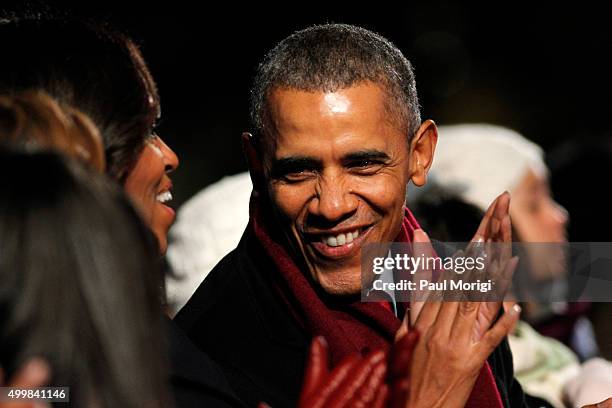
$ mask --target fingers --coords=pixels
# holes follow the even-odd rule
[[[377,397],[378,390],[384,382],[387,372],[387,364],[384,358],[383,360],[378,363],[374,366],[365,383],[358,388],[355,393],[355,397],[348,402],[347,406],[356,408],[363,407],[370,407]]]
[[[502,219],[500,225],[500,229],[498,233],[492,237],[492,241],[496,243],[499,248],[499,262],[503,264],[505,262],[512,256],[512,241],[511,222],[510,217],[507,213]]]
[[[378,389],[377,393],[373,402],[371,406],[374,408],[383,408],[386,406],[389,393],[389,389],[387,385],[386,384],[382,384]]]
[[[430,258],[436,256],[436,254],[429,237],[422,229],[418,229],[414,231],[413,242],[412,241],[413,247],[414,257],[418,257],[422,256],[425,258]],[[419,270],[415,271],[415,275],[424,276],[424,274],[428,274],[425,277],[429,279],[431,276],[432,271],[426,268],[421,267]]]
[[[415,257],[423,255],[424,259],[429,259],[435,257],[436,255],[428,235],[422,229],[417,229],[414,233],[412,246]],[[411,297],[410,302],[411,306],[409,315],[410,319],[410,325],[414,325],[423,306],[428,296],[427,290],[419,290],[411,292]],[[414,273],[412,278],[413,282],[417,282],[423,279],[430,281],[433,281],[435,271],[430,270],[426,268],[422,267]]]
[[[322,384],[328,374],[329,359],[327,342],[325,340],[322,336],[319,336],[314,338],[311,344],[310,350],[305,372],[305,375],[302,388],[302,395],[308,395],[317,390]]]
[[[493,213],[493,217],[497,222],[501,222],[501,220],[509,214],[510,198],[510,194],[506,191],[497,197],[497,202]]]
[[[437,326],[438,330],[435,335],[444,338],[450,338],[452,329],[455,321],[464,321],[465,319],[457,315],[460,303],[460,302],[443,301],[438,314],[434,324]]]
[[[509,214],[507,214],[502,220],[502,238],[503,242],[512,242],[512,233],[511,222],[511,218]]]
[[[440,309],[443,302],[437,301],[425,301],[415,323],[414,328],[421,333],[426,333],[435,321]]]
[[[501,226],[502,220],[509,214],[510,196],[508,192],[504,192],[494,200],[487,210],[472,240],[473,242],[482,240],[487,241],[494,233],[499,231]]]
[[[493,215],[489,235],[488,241],[494,243],[491,255],[493,260],[497,261],[497,266],[506,262],[511,256],[511,225],[509,211],[510,198],[509,193],[505,192],[499,197],[499,199]]]
[[[496,259],[498,267],[503,268],[508,261],[512,256],[512,233],[511,222],[509,214],[506,212],[503,216],[500,222],[500,227],[498,232],[492,235],[491,239],[494,244],[496,250],[495,252],[497,256]],[[508,205],[509,203],[509,195],[508,197]]]
[[[419,301],[411,302],[410,317],[412,325],[418,329],[423,334],[435,320],[442,302],[429,300],[429,295],[422,291],[417,294]],[[414,244],[417,244],[418,252],[422,252],[425,256],[425,259],[430,258],[435,256],[435,252],[427,235],[423,230],[417,229],[414,234]],[[413,275],[421,277],[425,274],[428,276],[423,279],[432,280],[432,271],[421,268]]]
[[[390,359],[389,373],[388,377],[390,386],[389,392],[390,396],[390,408],[404,408],[409,401],[410,391],[411,370],[414,351],[419,338],[419,334],[415,329],[400,339],[392,348]]]
[[[307,393],[302,390],[298,406],[300,408],[320,408],[324,407],[330,394],[337,388],[356,365],[361,361],[361,357],[357,354],[354,354],[342,360],[340,364],[318,384],[318,388],[311,389],[309,393]]]
[[[428,236],[421,228],[414,231],[413,242],[413,248],[416,256],[423,254],[425,260],[435,256],[435,252]],[[418,317],[428,298],[428,294],[426,290],[420,290],[412,293],[410,305],[411,304],[409,316],[410,320],[410,325],[414,326]],[[422,279],[433,281],[433,272],[423,267],[422,267],[413,274],[413,282],[417,282]]]
[[[397,378],[405,378],[409,372],[411,365],[413,352],[419,338],[419,333],[415,329],[398,340],[393,346],[391,350],[389,370],[389,377],[391,382]]]
[[[475,324],[477,324],[477,317],[479,312],[480,302],[465,302],[460,302],[457,313],[457,319],[455,319],[452,329],[452,338],[457,339],[465,339],[469,338],[472,339],[472,334]]]
[[[483,360],[487,358],[497,345],[509,334],[519,318],[521,309],[519,305],[517,304],[511,307],[509,311],[503,314],[500,319],[496,322],[492,328],[485,333],[480,342],[481,357]]]
[[[374,369],[378,369],[376,378],[380,380],[384,379],[384,373],[380,374],[380,365],[385,363],[386,353],[382,351],[378,351],[371,354],[354,367],[349,374],[344,376],[341,382],[332,392],[327,400],[325,407],[341,407],[348,406],[349,401],[356,397],[358,392],[364,385],[369,378]],[[376,395],[373,393],[372,398]]]
[[[346,358],[337,366],[333,370],[325,381],[327,381],[320,390],[319,397],[311,403],[302,406],[305,408],[318,408],[326,406],[330,396],[343,382],[359,364],[362,359],[357,353]]]
[[[395,335],[395,342],[399,341],[402,338],[409,333],[409,326],[411,325],[410,321],[412,318],[412,308],[415,306],[411,303],[410,309],[407,310],[402,321],[402,323],[397,331]],[[0,373],[1,375],[1,370]]]
[[[498,196],[491,204],[488,208],[471,242],[485,241],[488,237],[488,232],[490,228],[490,222],[496,207],[499,200]]]
[[[32,358],[23,365],[9,381],[8,387],[33,388],[45,386],[51,380],[51,371],[47,362],[40,358]]]
[[[583,408],[612,408],[612,397],[601,402],[596,404],[592,404],[584,406]]]
[[[25,363],[13,376],[6,385],[8,387],[13,387],[23,389],[42,387],[47,385],[51,379],[51,371],[47,362],[40,358],[32,358]],[[20,407],[24,408],[44,406],[47,406],[47,403],[26,402],[23,403],[19,402],[14,403],[10,402],[3,403],[0,403],[0,407],[7,408],[12,407],[16,408]],[[1,383],[4,387],[4,377]]]

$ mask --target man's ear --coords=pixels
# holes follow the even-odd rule
[[[413,137],[410,150],[411,155],[410,159],[411,179],[416,186],[421,186],[425,184],[427,180],[427,174],[432,164],[436,145],[437,144],[438,134],[436,124],[431,120],[426,120],[421,125]]]
[[[247,160],[248,167],[253,186],[254,191],[259,192],[263,192],[264,182],[264,175],[262,161],[256,140],[252,134],[244,131],[241,135],[243,152]]]

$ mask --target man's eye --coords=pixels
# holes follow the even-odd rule
[[[313,177],[315,171],[307,169],[302,169],[304,170],[297,170],[286,173],[283,177],[284,180],[288,182],[293,183],[303,181]]]
[[[348,167],[353,170],[361,174],[367,174],[376,172],[383,164],[379,161],[368,159],[363,159],[361,160],[356,160],[349,163]]]
[[[367,167],[371,165],[375,164],[374,161],[370,160],[365,160],[359,160],[353,163],[353,167]]]

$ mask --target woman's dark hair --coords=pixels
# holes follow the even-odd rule
[[[11,94],[29,89],[43,90],[63,105],[75,107],[90,117],[102,134],[107,165],[107,173],[122,184],[140,153],[146,139],[151,135],[155,121],[159,114],[159,99],[155,83],[135,43],[124,35],[105,26],[77,21],[31,19],[0,22],[0,37],[2,41],[0,72],[0,94]]]
[[[29,358],[42,357],[50,363],[52,378],[50,386],[70,386],[70,406],[129,407],[166,407],[166,363],[163,359],[164,339],[161,314],[159,308],[159,269],[157,251],[153,238],[119,188],[105,177],[54,153],[25,154],[1,150],[0,156],[0,282],[0,364],[9,377]]]

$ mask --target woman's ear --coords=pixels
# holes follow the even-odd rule
[[[437,144],[438,134],[436,124],[431,120],[426,120],[421,125],[413,137],[410,148],[410,159],[411,181],[417,186],[423,186],[427,180],[427,174],[432,164],[436,145]]]
[[[250,133],[244,131],[241,136],[243,152],[247,160],[248,167],[253,186],[254,191],[259,193],[263,191],[264,183],[264,175],[261,154],[254,136]]]

